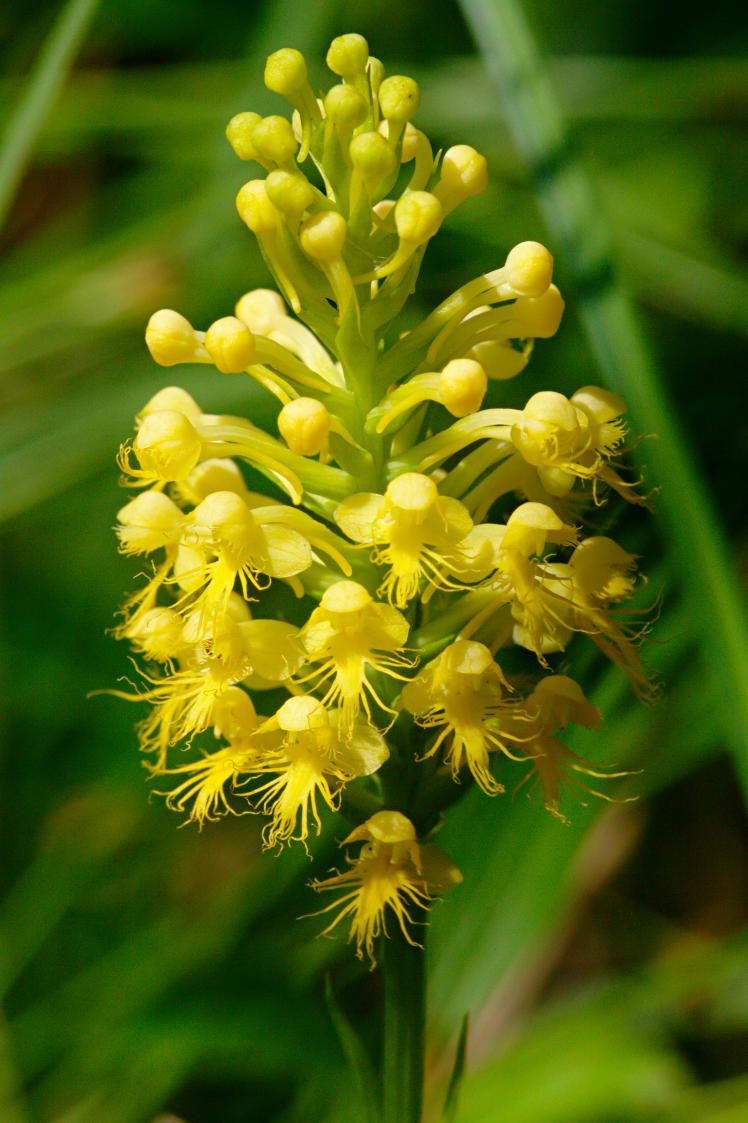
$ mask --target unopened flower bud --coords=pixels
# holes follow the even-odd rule
[[[151,316],[146,329],[145,340],[152,357],[159,365],[168,366],[194,361],[200,347],[200,340],[192,326],[186,318],[177,312],[169,309],[162,309]]]
[[[342,77],[352,77],[365,71],[369,57],[369,47],[365,38],[359,34],[351,33],[334,38],[326,55],[327,64],[332,72]]]
[[[529,357],[530,347],[520,350],[515,349],[509,342],[502,340],[487,340],[476,343],[469,351],[469,355],[479,362],[486,373],[487,377],[493,380],[507,380],[513,378],[523,370],[527,364]]]
[[[512,289],[521,296],[538,297],[547,291],[552,279],[553,258],[547,249],[538,242],[526,241],[515,246],[507,256],[505,267],[507,282]]]
[[[267,88],[273,92],[285,97],[290,98],[297,94],[305,85],[307,81],[307,69],[304,57],[299,51],[293,48],[283,48],[272,53],[267,59],[264,74],[264,81]]]
[[[353,86],[340,84],[332,87],[326,95],[324,101],[326,116],[336,125],[346,129],[351,130],[363,123],[367,116],[368,108],[366,100]]]
[[[304,222],[300,232],[300,240],[303,251],[313,260],[320,263],[330,263],[340,259],[346,238],[347,225],[342,215],[334,211],[325,211],[312,216]]]
[[[267,335],[277,327],[279,321],[287,316],[286,306],[281,296],[275,291],[268,289],[257,289],[246,293],[239,299],[235,308],[236,315],[241,320],[254,332],[261,335]]]
[[[303,175],[291,173],[282,169],[276,169],[269,174],[265,182],[267,194],[272,203],[279,211],[292,220],[299,220],[314,201],[314,190],[311,185]]]
[[[403,124],[411,119],[417,111],[420,100],[420,94],[418,84],[410,77],[394,75],[387,78],[382,82],[379,91],[379,102],[383,117],[398,124]]]
[[[255,350],[254,338],[247,326],[239,318],[228,316],[215,321],[208,330],[205,337],[205,346],[215,365],[221,373],[238,373],[245,370],[252,362]]]
[[[236,155],[243,160],[254,160],[261,162],[251,138],[252,129],[262,119],[260,115],[254,112],[243,112],[234,116],[229,122],[226,128],[226,136]]]
[[[485,158],[472,147],[465,145],[457,145],[447,150],[442,161],[440,179],[434,190],[435,195],[439,198],[445,208],[451,210],[465,199],[478,194],[484,190],[488,183],[487,164]]]
[[[415,246],[425,243],[438,231],[443,215],[442,207],[439,201],[434,195],[424,191],[413,191],[405,194],[397,202],[394,209],[396,229],[401,240]]]
[[[288,163],[293,160],[297,152],[298,144],[291,125],[285,117],[279,116],[269,116],[261,119],[252,126],[251,133],[251,140],[257,152],[264,160],[278,164]]]
[[[464,417],[480,409],[487,387],[487,376],[479,362],[469,358],[454,359],[445,365],[439,376],[440,401],[454,417]]]
[[[322,450],[329,436],[331,421],[329,412],[324,404],[313,398],[301,397],[288,402],[280,411],[277,422],[279,431],[290,449],[297,454],[305,456],[315,456]]]
[[[236,204],[239,215],[252,232],[256,234],[268,233],[276,229],[279,223],[279,213],[273,205],[268,196],[264,180],[251,180],[240,189],[236,199]]]
[[[364,132],[353,138],[349,147],[349,151],[352,164],[368,185],[373,186],[382,181],[394,171],[396,166],[396,157],[391,147],[379,132]]]

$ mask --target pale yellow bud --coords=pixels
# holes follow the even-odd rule
[[[443,211],[440,202],[434,195],[424,191],[411,191],[403,195],[397,202],[394,209],[396,229],[401,240],[415,246],[423,244],[436,234],[442,221]]]
[[[439,183],[435,191],[438,196],[442,192],[456,200],[461,200],[478,194],[484,190],[488,183],[487,163],[484,157],[469,145],[457,145],[447,150],[443,157]]]
[[[269,174],[265,182],[267,194],[274,206],[282,213],[292,220],[299,220],[304,213],[311,205],[314,200],[314,190],[311,185],[302,174],[296,174],[280,169],[276,169]]]
[[[317,455],[323,448],[330,432],[331,418],[328,410],[324,404],[315,399],[303,397],[288,402],[280,411],[277,422],[279,431],[289,448],[298,455],[309,456]]]
[[[226,128],[226,136],[236,155],[243,160],[255,160],[259,161],[257,152],[251,139],[251,133],[254,126],[262,119],[260,115],[254,112],[243,112],[236,115],[231,119]]]
[[[311,259],[322,264],[329,264],[340,259],[346,238],[347,226],[344,218],[336,211],[326,211],[314,215],[305,221],[300,230],[300,242],[303,250]]]
[[[202,450],[202,441],[194,426],[184,414],[173,410],[162,410],[149,413],[144,417],[133,443],[134,450],[143,470],[153,475],[156,479],[166,482],[183,480],[199,461]]]
[[[257,152],[264,160],[280,164],[287,163],[293,160],[297,152],[298,144],[291,125],[285,117],[279,116],[268,116],[260,120],[253,125],[251,131],[251,140]]]
[[[162,309],[151,316],[146,329],[145,340],[152,357],[159,365],[170,366],[193,361],[200,348],[200,340],[192,326],[187,319],[177,312],[169,309]]]
[[[507,380],[513,378],[523,370],[527,364],[529,357],[529,349],[517,350],[508,342],[500,340],[488,340],[478,342],[469,350],[469,355],[479,362],[491,380]]]
[[[509,285],[517,294],[532,297],[540,297],[548,288],[552,280],[553,259],[548,250],[538,242],[526,241],[515,246],[508,255],[505,264],[506,278]]]
[[[369,47],[365,38],[359,34],[349,33],[335,38],[332,42],[326,56],[327,65],[332,72],[342,77],[352,77],[365,71],[369,56]]]
[[[235,317],[228,316],[215,321],[208,330],[205,337],[205,346],[215,365],[221,373],[238,373],[245,370],[252,362],[255,350],[254,338],[251,332],[243,321]]]
[[[487,387],[487,376],[479,362],[469,358],[454,359],[445,365],[439,376],[439,385],[440,401],[454,417],[464,417],[480,409]]]
[[[383,81],[379,89],[379,101],[382,114],[385,119],[399,124],[403,124],[411,119],[417,111],[420,100],[420,94],[418,84],[411,78],[404,76],[391,76]]]
[[[336,85],[331,88],[326,95],[324,101],[326,116],[337,126],[351,130],[363,123],[367,116],[368,108],[366,100],[352,85]]]
[[[217,695],[213,704],[212,719],[216,733],[221,735],[230,743],[245,740],[251,736],[258,724],[255,708],[248,693],[237,686],[230,686]]]
[[[286,305],[281,297],[277,292],[267,289],[257,289],[244,294],[237,303],[235,310],[237,317],[241,320],[254,332],[261,335],[267,335],[279,326],[279,321],[286,317],[287,313]]]
[[[415,158],[417,154],[419,142],[419,130],[414,127],[411,123],[407,123],[403,135],[401,154],[401,161],[405,163]]]
[[[537,297],[527,297],[517,301],[513,308],[517,323],[517,338],[547,338],[553,336],[558,329],[564,310],[564,301],[557,287],[552,283],[543,294]]]
[[[279,213],[270,200],[263,180],[251,180],[240,189],[236,199],[236,204],[239,215],[252,232],[256,234],[268,233],[278,228],[280,218]]]
[[[181,413],[194,423],[198,421],[202,415],[201,408],[188,392],[179,387],[171,386],[162,389],[153,396],[138,414],[138,422],[141,422],[146,415],[157,411],[169,410]]]
[[[396,157],[391,147],[379,132],[364,132],[353,138],[350,144],[349,149],[352,164],[368,185],[374,185],[382,181],[394,171],[396,166]]]
[[[267,59],[264,74],[264,79],[266,87],[273,92],[289,98],[297,94],[305,85],[307,81],[307,69],[304,57],[299,51],[293,48],[283,48],[272,53]]]

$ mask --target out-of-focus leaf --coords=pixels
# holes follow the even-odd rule
[[[67,0],[39,55],[25,91],[9,121],[0,146],[0,229],[4,224],[7,214],[31,153],[37,134],[50,107],[57,95],[81,43],[99,0]]]

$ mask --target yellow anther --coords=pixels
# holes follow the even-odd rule
[[[299,173],[293,173],[280,169],[276,169],[269,174],[265,182],[267,194],[272,203],[280,212],[293,221],[299,221],[305,212],[313,203],[315,196],[314,189],[304,176]]]
[[[264,74],[264,82],[268,89],[290,100],[306,87],[307,79],[307,69],[304,57],[299,51],[293,48],[283,48],[272,53],[267,59]]]
[[[480,363],[470,358],[454,359],[445,365],[439,376],[439,392],[441,402],[454,417],[464,417],[477,411],[480,407],[487,389],[487,378],[486,373]]]
[[[434,189],[434,194],[441,201],[444,212],[448,213],[466,199],[483,191],[488,183],[487,163],[484,157],[469,145],[457,145],[447,150],[443,157],[439,182]]]
[[[256,124],[262,120],[261,116],[254,112],[243,112],[234,116],[229,122],[226,128],[226,136],[236,155],[243,160],[253,160],[263,163],[251,139],[252,130]]]
[[[385,119],[401,129],[414,115],[419,107],[420,95],[418,84],[410,77],[394,75],[384,79],[381,84],[378,97],[382,115]]]
[[[246,325],[239,318],[228,316],[215,321],[208,330],[205,336],[205,347],[218,370],[224,373],[238,373],[245,370],[252,362],[255,351],[254,337]]]
[[[202,335],[196,332],[187,319],[175,311],[167,309],[162,309],[151,316],[146,329],[145,340],[152,357],[159,365],[170,366],[182,363],[207,361],[208,357],[202,345]]]
[[[202,450],[202,441],[196,429],[184,414],[173,410],[163,410],[149,413],[144,417],[133,443],[133,447],[142,469],[141,476],[164,482],[183,480],[199,461]]]
[[[346,130],[352,130],[364,122],[367,116],[369,108],[365,99],[353,86],[340,84],[332,87],[325,96],[324,103],[326,116],[335,125]]]
[[[195,424],[203,415],[203,411],[191,395],[181,387],[171,386],[162,389],[155,394],[138,413],[137,420],[139,424],[148,413],[165,410],[172,410],[183,414]]]
[[[267,289],[257,289],[246,293],[239,300],[235,308],[235,313],[252,331],[262,335],[267,335],[279,326],[279,322],[287,316],[286,304],[277,292]]]
[[[504,268],[507,282],[513,291],[522,296],[541,297],[547,290],[552,280],[553,259],[548,250],[538,242],[526,241],[515,246],[508,254]]]
[[[349,33],[335,38],[332,42],[326,56],[327,64],[331,71],[341,77],[353,77],[365,71],[369,57],[369,47],[365,38],[359,34]]]
[[[250,135],[252,143],[263,160],[280,165],[290,163],[294,158],[299,147],[291,125],[285,117],[279,116],[268,116],[258,121],[252,126]]]
[[[301,397],[288,402],[280,411],[277,422],[279,431],[288,446],[293,452],[305,456],[316,456],[325,446],[330,433],[331,417],[327,407],[321,402],[313,398]]]

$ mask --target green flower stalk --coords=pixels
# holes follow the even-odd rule
[[[348,820],[341,844],[350,848],[343,871],[311,884],[322,896],[325,931],[346,928],[358,955],[374,962],[388,933],[417,946],[429,903],[462,880],[452,860],[433,843],[443,812],[473,782],[498,804],[506,787],[530,783],[549,812],[564,820],[565,788],[593,792],[614,772],[593,766],[566,747],[560,735],[571,722],[595,729],[602,719],[576,681],[553,666],[578,632],[620,667],[641,697],[653,692],[638,650],[644,630],[621,607],[637,585],[635,558],[610,538],[581,532],[579,516],[586,504],[585,526],[611,490],[634,504],[645,502],[618,462],[625,437],[623,400],[600,387],[584,386],[568,398],[553,389],[531,395],[523,409],[482,408],[488,385],[520,376],[537,340],[553,336],[564,312],[547,248],[531,240],[511,248],[502,266],[467,282],[406,333],[397,320],[414,287],[429,243],[451,211],[487,186],[486,161],[466,144],[435,155],[427,136],[414,125],[420,91],[409,77],[387,76],[359,34],[335,38],[326,59],[337,80],[322,98],[314,94],[301,53],[284,48],[267,59],[266,85],[291,103],[292,118],[239,113],[226,128],[235,155],[263,169],[237,195],[238,214],[256,238],[279,290],[243,294],[234,311],[201,331],[172,309],[154,313],[145,336],[158,364],[204,363],[229,376],[248,375],[278,400],[277,436],[240,417],[209,414],[178,386],[159,390],[138,415],[135,436],[121,448],[118,461],[129,485],[142,490],[119,511],[117,531],[123,553],[149,559],[149,577],[126,603],[117,631],[145,661],[142,687],[129,695],[152,704],[138,736],[170,804],[200,826],[226,814],[250,811],[265,817],[263,840],[269,849],[300,843],[319,830],[324,806]],[[298,627],[266,607],[268,586],[278,581],[315,604]],[[183,755],[197,735],[212,728],[221,743],[213,752]],[[267,494],[249,490],[241,465],[250,465],[268,481]],[[275,712],[263,701],[269,690],[286,692]]]

